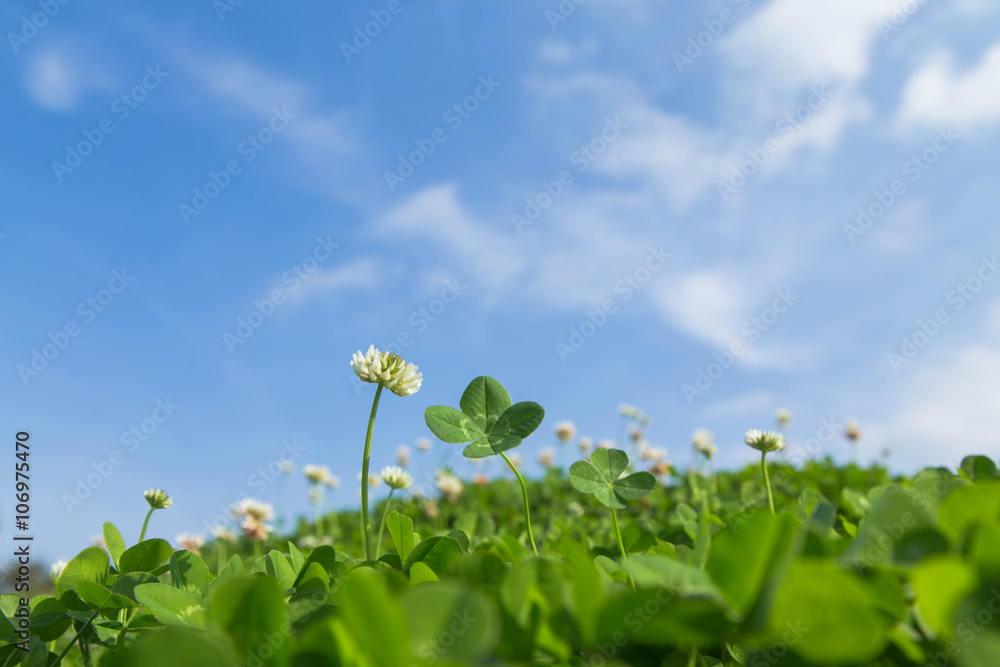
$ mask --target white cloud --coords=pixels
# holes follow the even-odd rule
[[[911,466],[916,462],[936,461],[956,466],[965,455],[977,453],[1000,458],[1000,422],[995,418],[996,406],[1000,404],[1000,349],[979,345],[965,348],[929,367],[915,367],[902,371],[910,374],[902,384],[897,406],[887,417],[867,428],[865,442],[879,448],[886,446],[891,448],[894,462]]]
[[[291,302],[302,302],[306,299],[325,296],[334,293],[356,289],[373,289],[380,285],[385,274],[385,268],[380,260],[373,257],[357,257],[339,266],[328,269],[319,270],[309,275],[308,279],[303,281],[297,290],[288,292]]]
[[[487,286],[498,287],[507,285],[526,270],[526,263],[516,242],[511,236],[498,233],[473,217],[459,201],[455,183],[429,187],[417,193],[376,221],[375,228],[382,236],[420,238],[442,247],[467,271],[476,276]]]
[[[962,127],[972,127],[1000,122],[1000,42],[996,42],[986,51],[978,64],[964,72],[958,72],[951,53],[942,49],[933,53],[921,69],[911,76],[904,89],[903,98],[898,114],[899,121],[905,125],[931,125],[952,124]]]
[[[88,93],[95,90],[114,90],[114,78],[95,62],[81,62],[83,54],[65,49],[48,49],[40,52],[29,60],[24,76],[24,84],[29,97],[37,104],[48,111],[69,112],[77,109],[83,97]]]

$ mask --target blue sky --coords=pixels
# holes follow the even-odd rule
[[[142,490],[162,486],[175,497],[175,506],[155,517],[151,534],[168,538],[198,529],[242,493],[276,501],[280,488],[252,476],[293,449],[295,464],[328,464],[344,482],[332,503],[353,504],[372,386],[358,386],[348,365],[354,350],[394,343],[424,374],[424,387],[413,397],[383,399],[372,465],[392,463],[396,446],[429,435],[421,414],[429,404],[453,404],[473,376],[493,374],[519,399],[543,403],[547,422],[523,447],[528,470],[562,418],[594,438],[619,437],[618,403],[640,405],[654,420],[647,436],[681,466],[690,463],[690,432],[704,425],[715,432],[723,468],[753,460],[740,438],[747,428],[773,426],[776,407],[792,409],[791,442],[824,439],[821,451],[843,460],[848,446],[822,426],[856,417],[862,425],[861,458],[872,461],[887,447],[897,470],[958,462],[966,452],[1000,455],[1000,302],[997,161],[1000,114],[1000,12],[988,0],[719,1],[690,6],[641,0],[477,3],[402,0],[327,7],[309,3],[57,3],[0,4],[5,36],[0,264],[5,369],[0,378],[4,433],[31,430],[35,530],[48,558],[70,556],[112,519],[134,540],[144,512]],[[417,465],[418,480],[445,461],[472,470],[439,442]],[[112,470],[71,513],[64,501],[90,473]],[[288,481],[286,511],[306,511],[305,484],[298,473]]]

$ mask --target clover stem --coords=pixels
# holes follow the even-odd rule
[[[395,490],[394,488],[390,488],[390,492],[383,512],[377,541],[376,542],[376,558],[378,557],[380,552],[387,518],[391,504],[393,494]]]
[[[692,649],[692,653],[690,655],[688,663],[688,667],[695,667],[697,664],[698,654],[698,650],[697,646]]]
[[[314,506],[314,522],[316,527],[317,543],[322,544],[324,537],[324,524],[322,506],[320,495],[322,492],[318,485],[315,489],[317,493],[313,504]]]
[[[363,457],[362,476],[362,513],[363,529],[367,560],[374,560],[368,504],[368,476],[372,434],[379,401],[383,386],[380,382],[377,388],[372,407],[367,432]]]
[[[56,665],[60,665],[62,660],[86,629],[93,621],[97,617],[99,612],[94,612],[94,613],[79,630],[71,641],[61,653],[53,664]],[[83,647],[85,643],[81,642],[81,653],[85,655],[89,664],[89,655],[86,654]]]
[[[775,514],[774,502],[766,462],[766,452],[762,450],[762,458],[761,465],[765,482],[769,504],[772,515]]]
[[[539,554],[535,542],[531,525],[527,488],[523,478],[517,469],[508,457],[505,452],[501,452],[500,454],[517,478],[521,488],[523,500],[527,532],[531,547],[536,558]]]
[[[616,539],[624,560],[628,558],[622,539],[617,516],[617,509],[612,508],[613,527]]]
[[[139,542],[141,543],[144,539],[147,529],[149,521],[155,509],[151,507],[145,518],[140,535]]]
[[[225,541],[221,539],[216,539],[217,547],[217,554],[218,560],[217,575],[221,573],[226,562],[227,550],[225,545]]]

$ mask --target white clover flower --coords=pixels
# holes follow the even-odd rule
[[[710,459],[714,456],[717,448],[713,443],[713,434],[709,429],[699,428],[692,434],[692,442],[695,450],[699,453]]]
[[[649,420],[642,410],[629,404],[621,403],[618,407],[619,414],[624,417],[635,420],[643,426],[649,426]]]
[[[487,474],[483,473],[477,473],[473,475],[473,481],[476,485],[483,486],[489,483],[489,478]]]
[[[540,451],[538,455],[538,459],[541,464],[546,467],[552,466],[556,456],[555,449],[548,447]]]
[[[509,456],[510,461],[514,467],[520,469],[522,464],[522,458],[520,454],[514,453]]]
[[[368,478],[368,484],[370,488],[376,488],[380,485],[381,481],[380,477],[374,473],[369,473]],[[357,476],[358,483],[362,481],[362,473],[359,472]]]
[[[464,490],[464,486],[459,478],[448,472],[443,470],[436,473],[436,486],[447,498],[451,502],[455,502]]]
[[[399,396],[408,396],[418,392],[422,382],[422,374],[418,372],[418,367],[413,364],[409,364],[397,354],[378,350],[372,344],[366,353],[359,351],[352,356],[351,367],[362,381],[381,385]]]
[[[144,497],[152,509],[166,509],[172,504],[172,500],[166,492],[161,489],[151,489],[144,492]]]
[[[219,527],[217,526],[212,529],[212,536],[216,541],[235,542],[235,534],[227,527]]]
[[[567,512],[572,516],[578,518],[583,516],[585,512],[584,508],[578,501],[572,501],[567,504]]]
[[[788,426],[793,416],[791,411],[785,408],[781,408],[775,411],[775,416],[777,421],[780,428],[784,429]]]
[[[603,439],[597,443],[597,448],[608,449],[612,449],[616,447],[616,444],[614,440],[607,439]]]
[[[324,477],[323,482],[324,485],[332,489],[337,489],[340,485],[340,479],[335,475],[331,474],[329,473]]]
[[[241,522],[241,527],[245,536],[251,539],[262,541],[266,539],[273,530],[273,526],[263,521],[250,516],[248,516]]]
[[[845,424],[845,437],[851,441],[856,441],[861,438],[862,434],[858,422],[853,419],[849,419]]]
[[[410,448],[404,444],[400,444],[396,450],[396,457],[398,465],[405,468],[409,466],[410,458]]]
[[[554,428],[557,438],[562,442],[567,442],[573,438],[576,433],[576,428],[574,423],[570,421],[562,421],[555,424]]]
[[[200,554],[200,550],[205,544],[205,539],[201,534],[184,533],[177,535],[176,540],[181,549],[190,551],[196,554]]]
[[[304,549],[313,549],[318,546],[318,541],[315,535],[306,535],[298,540],[298,546]]]
[[[430,450],[432,446],[431,440],[427,438],[420,438],[416,441],[416,445],[419,450],[423,452],[426,452]]]
[[[90,538],[90,544],[97,547],[106,548],[106,544],[103,536],[99,535],[95,535]]]
[[[579,449],[584,454],[588,453],[592,448],[594,444],[594,440],[589,437],[581,437],[578,442]]]
[[[251,498],[247,498],[234,504],[231,508],[232,515],[236,518],[244,518],[260,522],[268,521],[274,519],[273,506],[269,503],[264,502]]]
[[[54,580],[58,579],[61,575],[63,571],[68,564],[68,561],[64,560],[57,560],[50,568],[50,574]]]
[[[784,446],[784,439],[781,434],[771,431],[764,432],[756,429],[746,431],[745,441],[747,445],[753,448],[766,453],[780,451]]]
[[[306,464],[303,468],[303,473],[309,483],[316,485],[324,483],[325,479],[330,475],[329,467],[315,464]]]
[[[651,446],[647,441],[643,440],[640,444],[640,457],[644,460],[655,462],[658,462],[666,458],[668,453],[666,448]]]
[[[400,490],[405,489],[412,485],[413,479],[410,474],[400,467],[396,466],[386,466],[381,471],[381,478],[392,490]]]
[[[288,474],[294,472],[295,467],[293,462],[288,460],[281,460],[279,463],[280,472]]]

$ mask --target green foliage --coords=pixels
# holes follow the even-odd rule
[[[615,509],[624,509],[627,500],[635,500],[649,494],[656,486],[656,479],[651,473],[643,471],[634,473],[625,477],[620,477],[627,468],[629,461],[626,453],[620,450],[599,448],[593,452],[590,462],[584,461],[577,461],[570,466],[569,478],[574,488],[584,493],[590,494],[607,507]]]
[[[0,665],[52,665],[64,650],[63,666],[150,667],[256,665],[266,666],[453,667],[490,664],[640,667],[698,665],[834,665],[919,666],[946,663],[960,667],[1000,664],[1000,533],[1000,482],[993,467],[976,457],[966,458],[960,470],[928,469],[910,478],[893,478],[882,468],[837,467],[828,461],[808,462],[799,469],[777,463],[771,466],[777,513],[770,514],[758,467],[717,473],[716,489],[692,470],[665,483],[640,470],[629,475],[625,452],[599,449],[586,461],[527,484],[540,537],[538,558],[522,544],[521,487],[508,479],[469,485],[454,504],[406,498],[387,516],[388,552],[378,563],[353,559],[363,551],[357,513],[332,517],[343,530],[337,544],[306,549],[283,539],[255,546],[246,540],[226,547],[228,561],[216,559],[218,543],[204,546],[205,558],[152,539],[129,548],[111,523],[104,526],[107,550],[89,546],[72,559],[56,582],[55,596],[36,595],[29,606],[33,637],[24,651],[16,650],[19,598],[0,595]],[[512,406],[485,378],[463,397],[463,415],[482,432],[497,428]],[[612,515],[620,517],[625,557],[620,558]]]
[[[463,451],[464,456],[471,458],[481,458],[498,454],[516,447],[540,425],[544,417],[544,409],[535,402],[522,402],[512,405],[511,398],[503,385],[492,377],[481,376],[474,379],[466,389],[460,400],[461,411],[445,406],[431,406],[425,410],[425,421],[432,433],[445,442],[456,444],[470,443]]]

